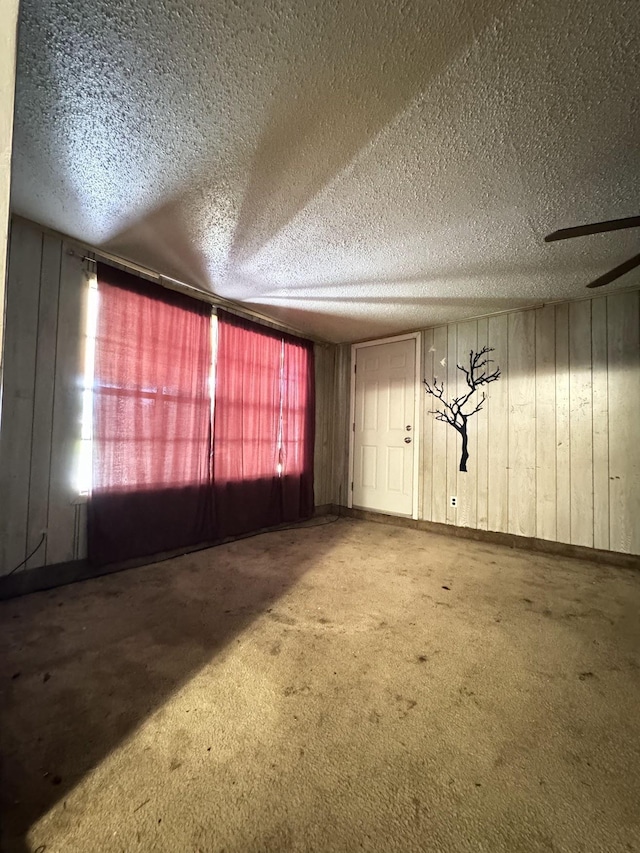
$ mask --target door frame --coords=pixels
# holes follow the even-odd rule
[[[414,453],[412,510],[411,519],[419,519],[419,481],[420,439],[421,433],[419,395],[422,366],[421,348],[422,336],[421,332],[414,332],[395,336],[357,343],[351,345],[350,387],[350,403],[349,414],[351,427],[349,431],[349,473],[348,508],[353,508],[354,449],[355,445],[355,396],[356,374],[355,368],[357,351],[362,348],[414,339],[416,343],[415,362],[414,395],[414,418],[413,435]]]

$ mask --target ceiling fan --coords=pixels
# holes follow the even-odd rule
[[[620,230],[635,227],[640,227],[640,216],[632,216],[624,218],[617,219],[557,230],[544,237],[544,242],[553,242],[571,238],[593,234]],[[585,286],[589,288],[597,288],[610,283],[640,265],[640,253],[630,258]]]

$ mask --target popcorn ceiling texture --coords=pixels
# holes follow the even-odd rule
[[[559,227],[640,213],[640,4],[635,0],[421,0],[270,1],[24,0],[21,10],[13,184],[14,212],[224,297],[251,303],[265,313],[329,341],[357,340],[555,299],[587,295],[585,283],[638,251],[640,234],[629,231],[546,245],[542,236]],[[637,269],[605,291],[638,282]]]

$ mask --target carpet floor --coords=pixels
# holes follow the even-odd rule
[[[323,519],[306,528],[269,533],[167,561],[0,604],[0,734],[2,754],[2,850],[8,853],[116,853],[133,851],[235,853],[379,851],[383,853],[555,851],[573,853],[640,851],[640,573],[361,521]]]

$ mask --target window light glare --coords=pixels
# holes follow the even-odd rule
[[[96,275],[92,274],[89,279],[86,320],[84,370],[82,400],[81,437],[78,460],[77,481],[77,490],[80,495],[87,495],[91,492],[92,475],[93,394],[98,302],[99,297],[98,292]]]

